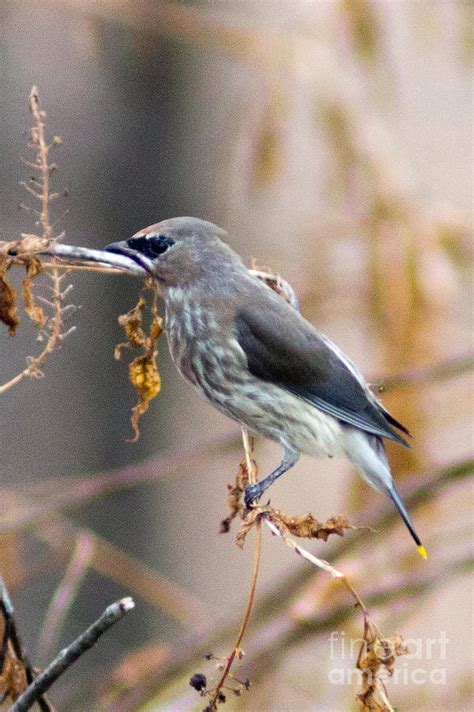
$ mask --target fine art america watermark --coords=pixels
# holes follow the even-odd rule
[[[378,673],[378,677],[383,680],[390,679],[391,684],[408,685],[446,685],[446,667],[443,663],[447,657],[447,647],[449,640],[443,630],[437,638],[404,638],[403,643],[409,651],[399,658],[391,676],[382,666]],[[362,646],[368,645],[362,638],[349,638],[344,631],[333,631],[328,639],[330,646],[330,657],[333,663],[328,673],[328,678],[331,684],[338,685],[356,685],[362,682],[362,671],[354,667],[354,663],[357,659]],[[383,662],[384,656],[388,662],[395,652],[387,646],[377,652],[377,657]],[[366,669],[364,675],[371,674]]]

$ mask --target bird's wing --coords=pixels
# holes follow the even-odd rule
[[[396,426],[408,434],[407,430],[392,417],[370,393],[358,371],[330,340],[320,334],[305,320],[283,302],[271,299],[266,302],[268,309],[262,311],[250,303],[237,311],[235,324],[237,339],[246,356],[250,372],[260,379],[280,386],[314,405],[322,411],[343,422],[403,444],[408,444],[391,426]]]

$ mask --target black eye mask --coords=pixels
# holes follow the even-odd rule
[[[132,237],[125,242],[130,249],[135,250],[151,260],[167,251],[174,244],[173,240],[165,235],[153,235],[149,236]]]

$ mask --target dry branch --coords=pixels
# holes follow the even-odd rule
[[[25,653],[17,627],[14,614],[14,609],[9,596],[8,591],[2,577],[0,575],[0,630],[1,634],[0,655],[0,706],[3,702],[17,699],[34,680],[34,671]],[[53,712],[51,705],[41,692],[36,698],[41,712]]]
[[[29,107],[33,116],[34,124],[30,132],[28,147],[35,152],[35,161],[26,161],[28,166],[39,173],[39,179],[33,179],[34,188],[22,181],[23,186],[40,204],[41,210],[33,210],[42,229],[41,236],[24,234],[18,243],[4,243],[0,256],[1,273],[0,284],[0,303],[5,304],[5,296],[12,298],[6,287],[4,272],[14,264],[26,267],[26,275],[23,285],[23,292],[26,312],[39,329],[39,339],[46,342],[39,356],[27,358],[27,367],[0,387],[0,395],[28,377],[41,377],[45,361],[60,345],[64,338],[73,331],[74,327],[65,332],[63,330],[64,320],[67,309],[63,304],[70,287],[63,288],[64,273],[59,272],[55,264],[49,272],[51,298],[43,300],[50,312],[47,316],[34,297],[31,285],[32,279],[42,272],[42,266],[35,254],[41,249],[45,249],[55,239],[50,217],[50,202],[58,193],[51,193],[50,186],[51,176],[57,166],[49,161],[50,149],[60,144],[61,140],[55,136],[50,144],[46,141],[44,120],[46,115],[41,108],[37,88],[33,86],[29,98]],[[11,332],[15,327],[11,323],[12,306],[7,311],[6,322]],[[2,315],[5,310],[0,304],[0,317],[5,321]]]
[[[88,650],[95,644],[100,637],[113,625],[119,621],[134,608],[135,604],[131,598],[124,598],[108,606],[100,618],[96,621],[74,641],[67,648],[63,649],[47,668],[34,679],[28,687],[16,700],[9,712],[27,712],[41,696],[45,694],[61,675]]]

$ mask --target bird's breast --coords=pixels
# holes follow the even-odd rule
[[[247,359],[231,327],[211,305],[200,304],[184,297],[167,302],[166,321],[166,331],[172,358],[181,375],[224,414],[271,439],[291,445],[294,449],[316,456],[323,454],[336,455],[340,450],[340,436],[341,426],[336,419],[323,413],[313,406],[277,385],[255,377],[249,370]]]
[[[171,355],[176,366],[183,377],[217,405],[223,405],[232,397],[233,387],[245,378],[249,377],[245,356],[233,334],[219,318],[218,314],[208,305],[204,306],[183,297],[176,299],[176,295],[173,301],[167,303],[166,318],[166,331]]]

